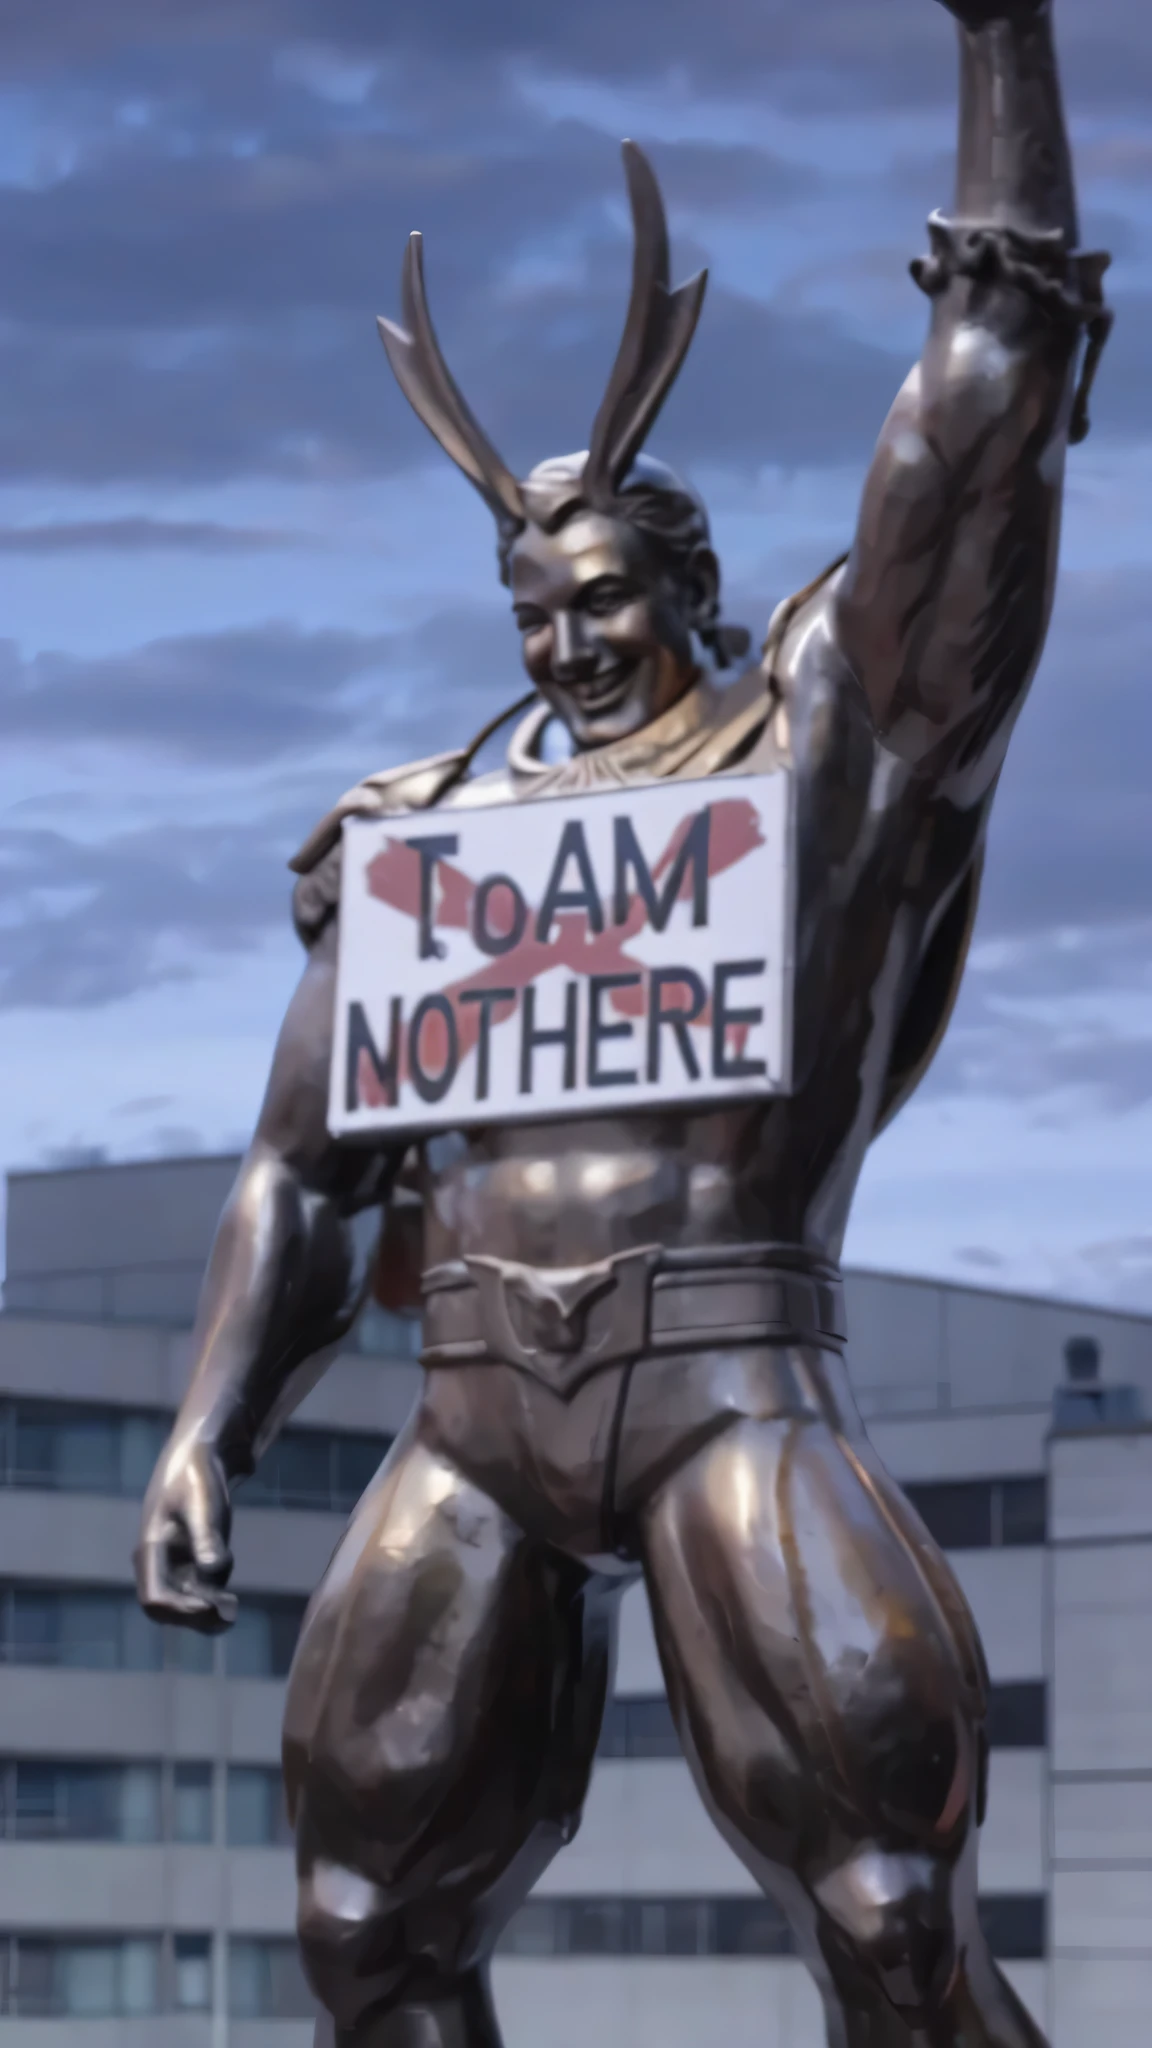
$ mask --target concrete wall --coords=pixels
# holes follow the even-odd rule
[[[1051,1758],[1052,1950],[1053,2048],[1145,2048],[1152,2014],[1152,1431],[1057,1437],[1051,1450],[1051,1634],[1054,1684]]]
[[[145,1162],[117,1168],[101,1167],[9,1175],[8,1186],[6,1306],[67,1315],[176,1322],[190,1320],[207,1252],[238,1161],[230,1156]]]

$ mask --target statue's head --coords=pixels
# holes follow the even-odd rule
[[[633,291],[620,349],[586,452],[540,463],[522,482],[512,476],[478,426],[443,362],[427,310],[419,235],[409,241],[403,277],[404,329],[382,319],[378,324],[393,370],[418,415],[485,498],[497,521],[500,575],[510,587],[526,670],[581,747],[594,746],[638,730],[677,701],[696,678],[703,649],[722,667],[748,648],[748,634],[720,622],[719,571],[702,502],[671,470],[639,452],[688,350],[703,298],[706,273],[671,291],[664,209],[652,170],[636,145],[625,143],[624,154],[635,229]]]

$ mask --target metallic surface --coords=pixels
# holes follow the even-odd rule
[[[209,1630],[231,1620],[228,1492],[318,1375],[374,1277],[351,1226],[356,1213],[389,1205],[374,1285],[394,1305],[425,1268],[428,1367],[420,1406],[361,1505],[308,1612],[289,1688],[283,1753],[298,1846],[302,1953],[327,2013],[317,2039],[356,2048],[495,2048],[485,1969],[501,1928],[579,1819],[607,1688],[620,1590],[644,1576],[677,1727],[709,1812],[760,1884],[780,1901],[823,1993],[832,2048],[1034,2048],[1040,2037],[990,1959],[976,1916],[976,1851],[986,1769],[982,1652],[950,1570],[871,1450],[850,1396],[834,1272],[867,1144],[922,1073],[949,1013],[975,907],[987,814],[1012,723],[1040,653],[1053,592],[1063,465],[1084,328],[1101,339],[1100,260],[1081,257],[1047,5],[1025,0],[952,0],[961,24],[962,90],[956,217],[917,274],[932,303],[929,340],[882,433],[850,557],[776,613],[762,663],[725,686],[739,635],[719,624],[719,577],[699,502],[638,451],[689,341],[703,284],[670,293],[660,195],[636,151],[627,159],[638,241],[634,302],[591,452],[512,479],[464,406],[431,334],[417,251],[405,270],[405,327],[384,334],[405,393],[493,508],[530,674],[546,703],[516,731],[503,770],[472,776],[473,747],[369,778],[324,821],[297,858],[296,916],[310,959],[284,1025],[256,1135],[221,1223],[200,1304],[192,1384],[145,1501],[137,1577],[149,1613]],[[794,1092],[752,1105],[451,1132],[401,1153],[336,1146],[326,1130],[342,819],[738,768],[792,769],[799,813]],[[540,752],[548,712],[560,714],[577,744],[564,762]]]

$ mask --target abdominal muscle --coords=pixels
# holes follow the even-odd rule
[[[431,1265],[476,1252],[549,1267],[583,1266],[638,1245],[687,1246],[795,1238],[797,1221],[794,1197],[773,1189],[771,1172],[756,1163],[774,1106],[757,1105],[689,1117],[637,1117],[523,1126],[436,1138],[424,1145],[422,1161],[426,1262]]]

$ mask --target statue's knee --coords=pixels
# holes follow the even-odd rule
[[[891,1853],[869,1846],[857,1850],[817,1883],[814,1889],[820,1917],[821,1945],[834,1976],[868,1980],[912,2027],[923,2024],[942,2007],[954,1977],[958,1960],[953,1895],[956,1868],[946,1859],[921,1853]]]
[[[855,1701],[855,1748],[848,1787],[860,1833],[811,1886],[820,1912],[821,1942],[830,1963],[847,1979],[862,1976],[914,2029],[940,2014],[956,1981],[959,1957],[956,1917],[958,1901],[965,1923],[974,1904],[976,1831],[982,1809],[987,1748],[975,1701],[966,1698],[958,1676],[925,1661],[908,1670],[895,1658],[889,1668],[890,1685],[862,1685]]]
[[[396,1915],[382,1887],[346,1865],[317,1858],[301,1874],[298,1892],[298,1938],[305,1969],[314,1991],[342,2029],[354,2026],[366,2011],[379,2005],[398,1989],[404,1973],[397,1959],[403,1946],[397,1937]]]

